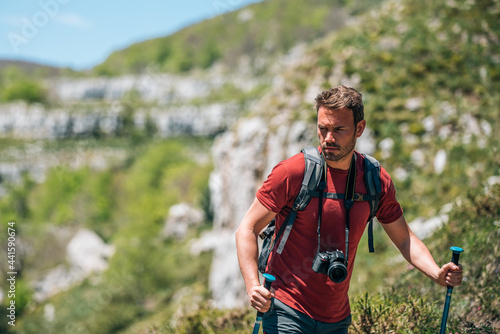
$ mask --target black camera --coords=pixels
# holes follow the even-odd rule
[[[338,283],[342,282],[347,278],[348,272],[346,267],[347,263],[344,255],[342,251],[337,250],[335,251],[331,251],[319,252],[317,253],[312,265],[312,269],[317,273],[326,274],[333,282]]]

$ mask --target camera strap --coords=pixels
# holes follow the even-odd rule
[[[348,263],[349,243],[350,217],[350,210],[354,204],[355,194],[356,170],[356,164],[357,156],[355,152],[353,155],[348,173],[346,184],[346,188],[344,196],[344,205],[346,209],[346,218],[345,241],[346,245],[345,254],[346,263]],[[326,188],[326,182],[327,168],[325,165],[325,172],[318,187],[319,191],[319,203],[318,226],[318,248],[317,252],[320,253],[321,238],[320,234],[322,214],[323,200],[324,189]]]
[[[320,233],[322,216],[323,200],[324,189],[326,188],[327,163],[326,165],[325,163],[324,173],[322,173],[322,177],[318,186],[319,194],[319,199],[318,204],[319,202],[318,219],[318,226],[317,230],[318,236],[318,246],[317,253],[321,252],[320,251],[321,237]]]
[[[350,218],[350,210],[354,203],[355,192],[356,172],[356,153],[354,153],[351,162],[350,168],[348,173],[347,182],[344,200],[344,205],[346,209],[346,221],[345,240],[346,246],[345,255],[346,263],[348,263],[349,243]]]

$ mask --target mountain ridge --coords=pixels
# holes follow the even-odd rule
[[[362,0],[350,1],[339,0],[334,2],[322,0],[316,0],[305,3],[298,0],[287,1],[281,0],[274,0],[255,3],[233,12],[227,13],[182,29],[171,35],[137,43],[110,55],[108,59],[94,68],[94,73],[102,75],[115,75],[125,73],[139,73],[149,66],[155,67],[162,71],[185,72],[195,68],[207,68],[216,63],[222,63],[230,67],[236,64],[238,59],[243,55],[253,58],[264,51],[267,55],[284,53],[297,43],[306,42],[324,35],[344,25],[346,18],[367,10],[377,5],[380,1],[366,1]],[[146,55],[143,50],[149,50]]]

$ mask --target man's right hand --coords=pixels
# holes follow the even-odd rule
[[[271,305],[271,298],[274,297],[274,292],[272,288],[271,291],[260,285],[254,285],[248,293],[249,300],[252,307],[258,311],[264,313],[268,311]]]

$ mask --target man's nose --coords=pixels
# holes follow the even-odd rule
[[[332,132],[330,131],[329,130],[326,134],[325,141],[328,142],[335,142],[335,139]]]

